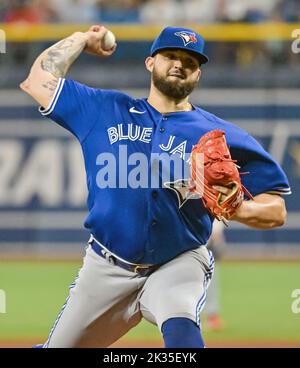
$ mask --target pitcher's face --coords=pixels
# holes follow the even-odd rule
[[[147,68],[152,74],[152,80],[154,85],[160,92],[169,97],[176,99],[183,99],[191,93],[197,84],[200,78],[201,72],[198,60],[190,53],[180,49],[172,49],[168,50],[163,50],[159,52],[153,57],[146,61]]]

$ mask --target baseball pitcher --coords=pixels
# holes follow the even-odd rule
[[[33,97],[40,106],[40,113],[70,131],[80,142],[84,159],[88,192],[88,213],[84,225],[91,233],[82,267],[70,288],[68,297],[43,347],[108,347],[140,322],[144,318],[158,327],[166,348],[205,347],[201,334],[200,313],[205,303],[207,289],[213,273],[214,265],[213,255],[206,247],[214,220],[227,222],[236,221],[257,229],[268,229],[283,225],[286,217],[285,203],[282,196],[291,193],[287,177],[281,168],[253,137],[238,127],[190,103],[188,98],[201,77],[201,66],[209,60],[204,52],[204,39],[191,29],[166,27],[153,42],[145,67],[151,76],[151,84],[148,98],[136,99],[119,91],[92,88],[65,77],[69,68],[83,51],[101,57],[108,57],[116,51],[116,45],[105,51],[101,45],[107,31],[106,27],[95,25],[86,32],[77,32],[47,49],[36,59],[26,80],[20,84],[21,89]],[[178,170],[178,161],[190,170]]]

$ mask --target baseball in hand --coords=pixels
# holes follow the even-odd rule
[[[108,30],[105,35],[103,39],[102,40],[101,44],[101,48],[106,51],[110,50],[115,44],[116,39],[114,34],[110,31]]]

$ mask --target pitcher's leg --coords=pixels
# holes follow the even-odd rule
[[[136,304],[136,300],[137,292],[135,292],[128,296],[115,305],[99,317],[85,329],[81,339],[76,343],[74,347],[79,348],[103,348],[111,345],[139,323],[141,320],[142,316],[140,311],[136,309],[133,315],[128,313],[128,306],[132,305],[132,303]]]
[[[136,305],[136,295],[138,290],[141,286],[141,279],[135,278],[132,273],[109,263],[98,255],[89,247],[86,252],[83,266],[70,290],[69,296],[53,327],[46,343],[44,347],[105,347],[110,345],[125,333],[132,327],[138,323],[140,319],[140,315]]]
[[[190,320],[192,324],[188,322],[184,323],[186,333],[196,336],[196,328],[200,329],[200,312],[205,304],[207,288],[209,284],[213,271],[213,266],[214,262],[212,254],[204,247],[191,251],[183,254],[164,265],[150,276],[144,285],[140,299],[140,306],[143,316],[152,322],[156,323],[160,330],[167,335],[172,334],[177,329],[173,326],[174,322],[167,323],[163,332],[162,327],[165,322],[170,320],[185,319]],[[198,334],[198,346],[201,347],[200,339]],[[189,342],[187,337],[186,345]],[[183,342],[181,347],[186,344]]]
[[[204,348],[204,342],[201,334],[200,329],[192,319],[178,317],[176,318],[172,318],[165,321],[162,326],[162,333],[166,349],[167,348]]]

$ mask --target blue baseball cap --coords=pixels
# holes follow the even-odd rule
[[[192,53],[198,59],[200,64],[204,64],[209,61],[208,57],[203,53],[204,49],[205,42],[203,38],[198,34],[191,29],[175,27],[165,27],[159,35],[154,41],[151,48],[150,55],[154,56],[156,52],[166,49],[182,49]]]

